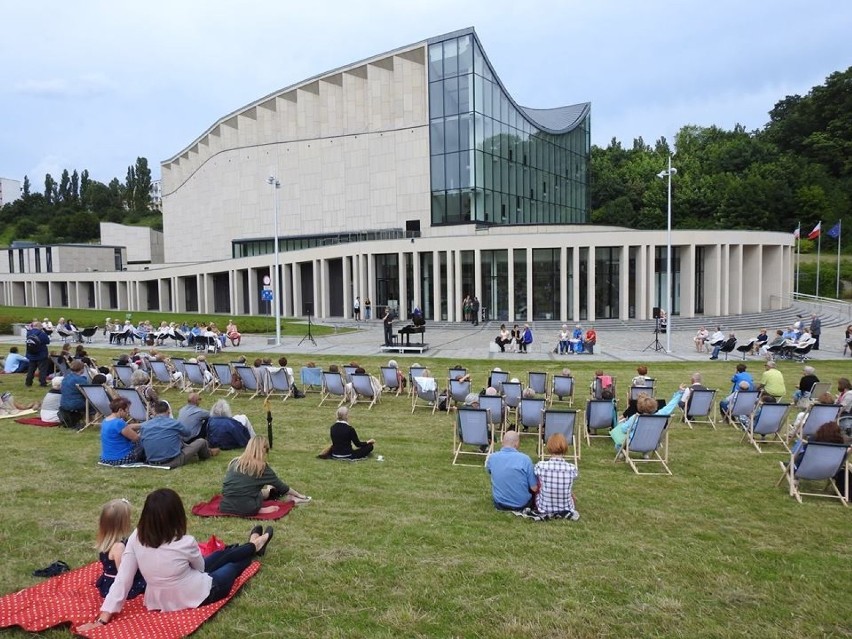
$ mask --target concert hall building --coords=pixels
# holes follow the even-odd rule
[[[10,248],[8,260],[0,259],[1,302],[16,305],[89,307],[107,310],[256,314],[271,312],[261,294],[278,261],[281,281],[276,300],[285,316],[351,317],[354,298],[370,299],[375,310],[390,304],[405,318],[416,303],[430,320],[461,320],[463,297],[477,294],[489,319],[512,321],[650,318],[653,307],[665,307],[667,232],[590,225],[590,103],[542,109],[519,106],[501,82],[472,27],[425,40],[312,77],[261,98],[225,115],[162,165],[163,263],[94,272],[48,272],[40,247]],[[766,231],[675,231],[671,232],[674,314],[683,316],[735,314],[781,307],[792,293],[793,244],[791,234]],[[543,68],[530,60],[530,73]]]

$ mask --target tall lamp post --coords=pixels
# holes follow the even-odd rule
[[[671,239],[672,221],[672,176],[677,173],[677,169],[672,166],[672,153],[668,158],[668,168],[656,175],[661,179],[667,178],[667,250],[666,259],[667,271],[666,294],[665,298],[667,307],[666,311],[667,315],[666,338],[666,352],[671,354],[671,339],[672,325],[673,303],[672,260],[672,243]]]
[[[279,200],[278,189],[280,189],[280,182],[273,176],[267,177],[267,183],[272,186],[273,192],[274,226],[274,266],[273,289],[273,298],[272,302],[275,310],[274,315],[276,334],[275,346],[280,346],[281,342],[280,311],[280,306],[281,302],[280,298],[281,290],[279,279],[280,264],[279,247]]]

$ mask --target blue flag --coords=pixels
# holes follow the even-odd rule
[[[827,235],[835,239],[840,238],[841,227],[841,223],[839,220],[828,232],[827,230]]]

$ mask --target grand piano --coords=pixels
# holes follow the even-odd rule
[[[414,313],[411,317],[411,323],[404,326],[397,331],[397,337],[394,345],[381,347],[383,351],[409,352],[425,352],[430,346],[424,342],[425,328],[425,320],[421,313]],[[411,335],[420,335],[420,343],[411,344]],[[403,335],[405,340],[403,343]]]

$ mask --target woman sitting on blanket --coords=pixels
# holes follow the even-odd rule
[[[194,608],[216,602],[228,596],[234,583],[255,557],[264,555],[273,534],[273,527],[253,527],[247,543],[231,546],[203,557],[195,538],[186,534],[187,522],[184,506],[179,496],[171,489],[163,488],[154,491],[147,496],[137,527],[130,535],[115,579],[101,607],[101,612],[94,621],[77,627],[77,632],[84,632],[109,623],[122,609],[138,568],[147,583],[144,601],[146,609],[168,612]]]
[[[111,413],[103,422],[101,426],[101,453],[100,462],[114,466],[138,462],[144,459],[144,452],[141,445],[139,432],[140,424],[136,423],[128,424],[130,402],[124,398],[118,398],[110,401],[109,405]]]
[[[130,518],[130,503],[125,499],[114,499],[103,506],[99,520],[99,525],[95,548],[99,551],[99,557],[103,570],[102,575],[94,582],[102,597],[106,597],[116,577],[131,529]],[[132,599],[145,591],[146,583],[141,574],[137,569],[127,599]]]
[[[221,512],[242,516],[250,516],[275,512],[278,506],[262,506],[263,500],[280,498],[285,502],[292,501],[298,504],[310,502],[311,498],[300,493],[280,480],[267,462],[269,447],[268,440],[262,436],[255,436],[249,441],[243,454],[233,459],[229,463],[223,483],[220,507]]]

